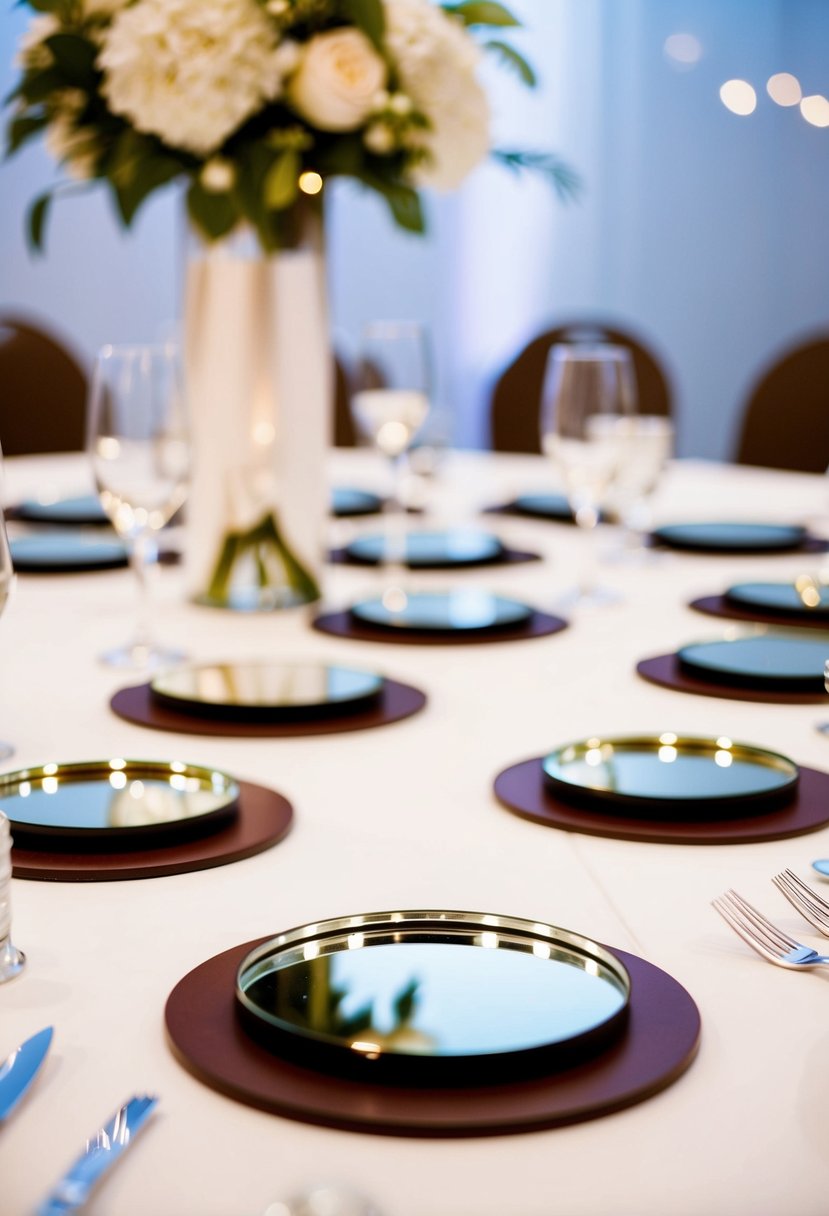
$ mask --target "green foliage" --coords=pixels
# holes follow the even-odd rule
[[[30,248],[37,251],[41,251],[43,247],[44,229],[50,205],[52,201],[52,191],[47,191],[38,196],[33,202],[27,212],[27,232]]]
[[[264,204],[268,210],[279,210],[289,207],[296,199],[298,191],[298,179],[301,168],[299,153],[289,149],[280,153],[273,162],[265,175],[263,188]]]
[[[507,8],[493,0],[463,0],[462,3],[451,5],[447,4],[443,5],[444,10],[451,15],[458,17],[468,26],[482,25],[504,27],[518,27],[520,23]]]
[[[340,6],[343,17],[364,32],[378,50],[383,51],[383,41],[385,30],[385,20],[384,11],[381,0],[341,0]]]
[[[393,1003],[393,1007],[396,1025],[400,1026],[409,1021],[415,1012],[419,983],[418,979],[412,979],[396,997]]]
[[[65,0],[20,0],[21,4],[24,3],[29,7],[34,10],[41,13],[58,13],[67,8]]]
[[[190,186],[186,198],[186,202],[188,214],[196,229],[209,241],[219,240],[231,232],[239,218],[237,205],[229,194],[210,192],[205,189],[195,180]]]
[[[425,224],[420,196],[417,191],[401,182],[390,181],[366,170],[360,176],[360,180],[370,189],[380,194],[386,202],[396,223],[406,231],[419,234],[425,232]]]
[[[505,65],[515,71],[524,84],[531,88],[537,84],[537,78],[532,68],[523,56],[510,45],[500,40],[491,40],[484,43],[484,49],[497,55]]]
[[[36,114],[22,115],[13,119],[10,123],[8,128],[6,154],[11,155],[30,139],[42,132],[48,124],[48,116],[44,113]]]
[[[542,174],[548,178],[562,201],[571,201],[579,196],[582,187],[581,178],[562,159],[551,153],[496,149],[491,154],[496,161],[516,172],[529,171]]]
[[[98,74],[95,65],[97,50],[94,44],[83,37],[74,34],[58,33],[47,38],[44,44],[51,52],[54,60],[55,70],[61,74],[64,84],[73,87],[90,90],[94,88]]]

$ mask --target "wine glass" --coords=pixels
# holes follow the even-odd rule
[[[186,500],[191,458],[180,355],[174,345],[103,346],[96,360],[90,396],[88,446],[99,497],[118,534],[128,543],[131,564],[139,581],[140,595],[137,629],[132,641],[101,656],[108,665],[141,669],[170,665],[186,657],[180,652],[160,647],[153,642],[150,621],[150,575],[158,560],[157,534]]]
[[[647,539],[653,526],[651,502],[663,472],[673,452],[674,428],[670,418],[660,415],[635,414],[624,419],[610,418],[594,419],[593,427],[610,426],[616,428],[621,448],[620,467],[609,494],[608,506],[624,529],[623,547],[620,555],[622,559],[646,560],[655,556],[655,552],[647,547]]]
[[[393,490],[386,504],[385,562],[391,565],[403,565],[405,561],[404,509],[402,483],[406,454],[429,413],[430,403],[430,362],[426,332],[421,324],[411,321],[376,321],[368,324],[363,331],[351,405],[357,428],[391,464]]]
[[[635,382],[631,356],[627,348],[606,344],[555,344],[549,352],[542,394],[541,423],[542,448],[557,468],[577,524],[587,533],[594,533],[600,518],[601,509],[622,466],[624,456],[623,425],[635,412]],[[580,586],[565,598],[573,607],[583,607],[610,602],[618,598],[614,592],[594,585],[595,556],[591,553],[589,565],[583,572]]]

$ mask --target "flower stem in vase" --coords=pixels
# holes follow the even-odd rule
[[[275,512],[269,511],[248,531],[228,531],[223,537],[220,552],[209,581],[207,592],[199,601],[208,605],[245,609],[296,606],[317,600],[320,595],[320,586],[291,550],[278,525]],[[256,576],[254,580],[246,580],[241,590],[234,582],[245,562],[252,562]]]

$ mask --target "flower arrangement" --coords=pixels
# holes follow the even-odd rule
[[[429,0],[23,0],[36,12],[17,55],[22,75],[13,93],[7,147],[10,154],[39,134],[74,185],[103,180],[111,190],[122,222],[128,226],[146,197],[176,179],[184,179],[189,218],[206,240],[217,241],[244,222],[253,228],[264,251],[289,245],[299,203],[318,195],[327,179],[342,176],[357,180],[386,199],[397,223],[411,231],[424,230],[420,188],[453,189],[490,152],[512,168],[532,167],[547,172],[562,195],[574,192],[577,179],[554,155],[493,150],[490,146],[490,111],[477,71],[484,55],[495,55],[530,87],[536,82],[531,67],[502,34],[519,22],[495,0],[462,0],[438,5]],[[29,212],[29,239],[39,249],[52,194],[73,186],[65,182],[36,199]]]

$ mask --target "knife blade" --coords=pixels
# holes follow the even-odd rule
[[[46,1056],[53,1036],[53,1028],[50,1026],[38,1032],[13,1051],[9,1055],[0,1067],[0,1120],[5,1120],[29,1088]]]
[[[94,1186],[106,1171],[118,1160],[134,1140],[136,1134],[157,1104],[158,1099],[153,1096],[135,1096],[119,1108],[86,1144],[84,1151],[69,1168],[37,1209],[36,1216],[63,1216],[76,1211],[85,1204]]]

